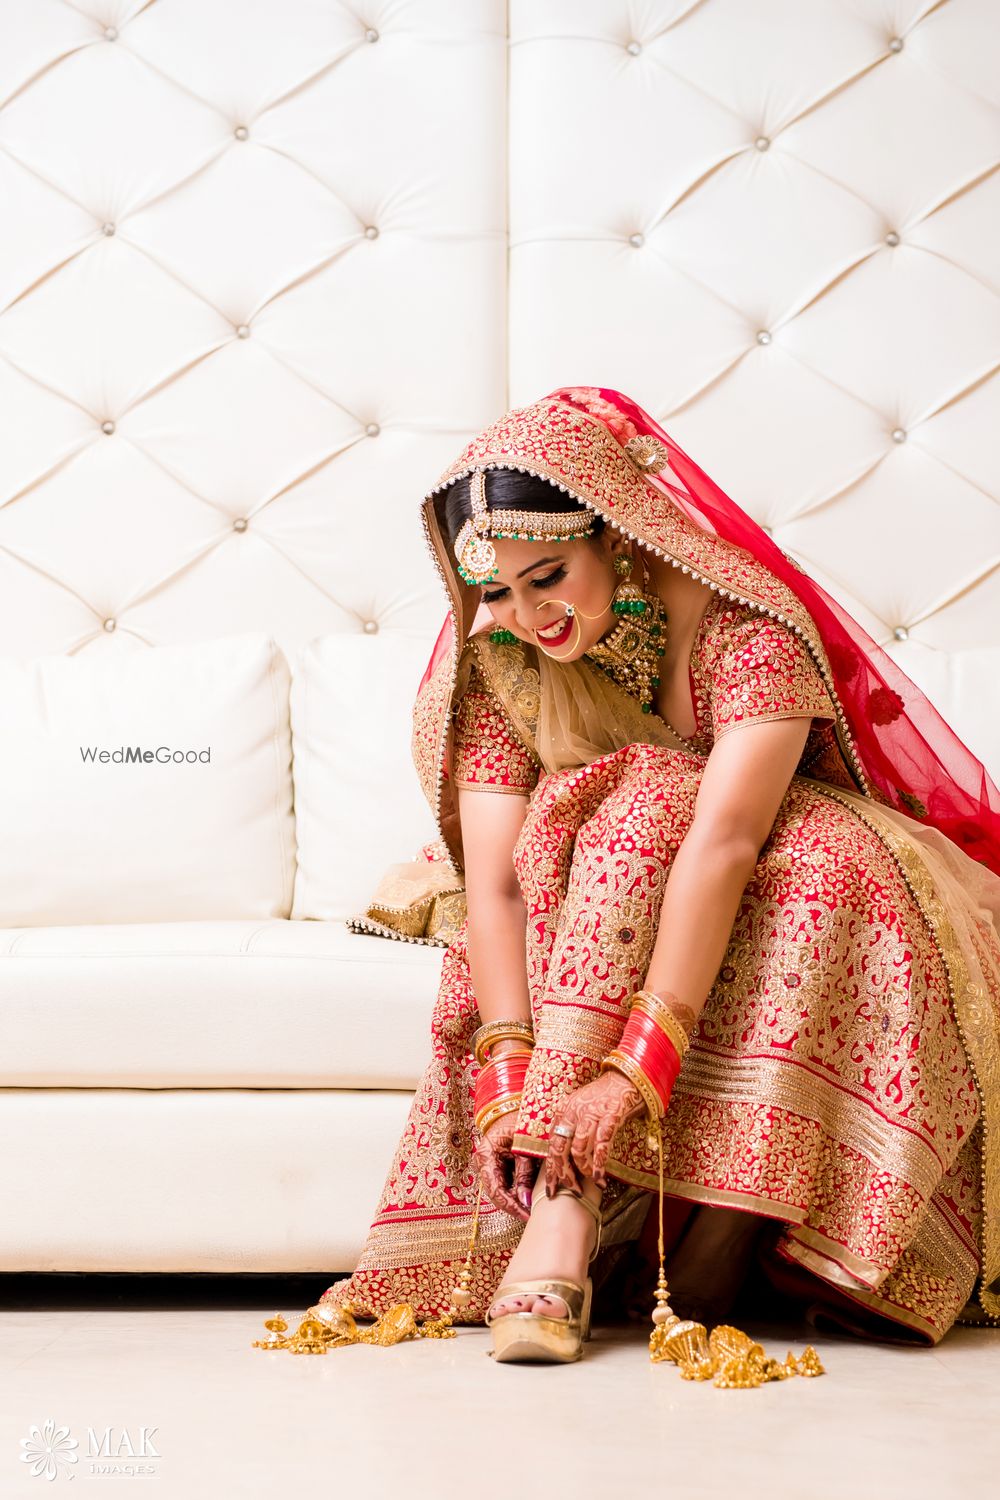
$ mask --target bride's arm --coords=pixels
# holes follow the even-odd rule
[[[814,718],[833,721],[837,711],[804,638],[776,619],[755,614],[733,620],[708,652],[713,745],[704,768],[690,828],[676,855],[667,880],[657,936],[644,988],[671,993],[690,1015],[678,1014],[688,1032],[703,1009],[722,963],[743,894],[800,760]]]
[[[687,1031],[693,1028],[719,972],[742,897],[800,759],[812,719],[798,716],[743,725],[720,736],[711,750],[702,777],[691,826],[676,852],[666,884],[657,933],[643,987],[656,992],[669,992],[677,1001],[671,1005]]]
[[[527,980],[525,935],[526,911],[514,868],[513,851],[527,811],[527,795],[458,788],[458,800],[464,854],[468,925],[467,935],[470,973],[483,1024],[499,1019],[531,1020],[531,1005]],[[494,1051],[501,1053],[524,1046],[514,1039],[499,1042]]]

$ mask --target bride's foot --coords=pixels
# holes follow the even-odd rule
[[[588,1272],[589,1258],[596,1242],[598,1227],[594,1217],[567,1192],[550,1199],[546,1197],[541,1170],[533,1194],[530,1217],[504,1275],[504,1283],[548,1277],[569,1279],[584,1285]],[[569,1310],[564,1299],[554,1294],[524,1293],[499,1297],[488,1310],[491,1319],[506,1313],[531,1311],[557,1318],[568,1318]],[[598,1207],[603,1191],[590,1179],[584,1179],[584,1195]]]

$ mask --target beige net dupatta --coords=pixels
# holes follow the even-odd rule
[[[466,915],[464,880],[447,862],[428,859],[425,852],[412,861],[391,865],[384,873],[365,913],[348,919],[347,925],[350,930],[413,943],[446,947],[458,934]]]
[[[897,810],[848,791],[802,777],[818,789],[850,805],[878,833],[896,857],[905,878],[933,932],[946,965],[955,1018],[976,1082],[982,1106],[982,1267],[976,1295],[983,1310],[993,1318],[1000,1317],[1000,877],[968,855],[947,836]],[[974,1308],[975,1295],[965,1311]]]
[[[484,632],[471,638],[462,655],[452,696],[456,704],[464,693],[474,664],[500,701],[520,739],[548,773],[584,765],[629,743],[647,743],[686,748],[657,714],[643,714],[637,701],[618,688],[601,670],[585,659],[558,664],[526,645],[497,645]],[[415,860],[387,868],[364,914],[348,919],[351,931],[436,946],[447,946],[458,934],[467,913],[463,878],[452,866],[442,847],[425,849]]]
[[[678,737],[656,713],[643,713],[637,700],[618,687],[600,668],[585,658],[567,662],[556,662],[530,645],[495,645],[485,633],[472,637],[458,677],[461,683],[467,680],[471,652],[525,745],[532,751],[547,774],[581,766],[632,743],[656,744],[686,751]]]
[[[587,764],[630,743],[648,743],[683,750],[684,746],[661,718],[653,713],[644,714],[637,700],[623,692],[599,669],[584,659],[560,665],[540,656],[541,702],[536,740],[536,751],[547,773]]]

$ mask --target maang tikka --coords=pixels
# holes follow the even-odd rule
[[[510,509],[489,509],[487,505],[485,469],[474,469],[469,478],[471,517],[463,523],[455,539],[454,550],[458,574],[469,584],[480,585],[493,581],[497,577],[496,554],[491,539],[557,540],[566,541],[588,537],[593,534],[593,518],[590,512],[579,508],[566,512],[527,511]]]

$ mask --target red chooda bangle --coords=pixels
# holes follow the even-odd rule
[[[635,1062],[654,1088],[661,1105],[661,1113],[665,1113],[681,1066],[681,1056],[655,1020],[640,1010],[632,1008],[617,1049]]]
[[[531,1055],[530,1049],[491,1057],[478,1074],[475,1087],[475,1111],[477,1115],[488,1105],[521,1092]]]

